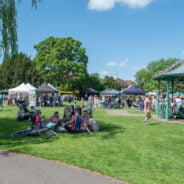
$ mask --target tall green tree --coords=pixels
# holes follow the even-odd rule
[[[29,82],[34,85],[37,86],[39,86],[42,82],[43,84],[43,80],[40,75],[36,69],[35,63],[25,54],[23,53],[19,53],[18,55],[10,57],[7,57],[3,64],[1,65],[0,70],[1,84],[1,88],[9,88],[14,87],[18,85],[23,82],[27,83]]]
[[[16,27],[17,29],[16,19],[17,11],[16,13],[15,1],[13,0],[0,0],[0,12],[1,36],[1,50],[3,53],[5,58],[7,58],[9,56],[16,55],[17,53],[18,48],[17,47],[17,36]]]
[[[43,80],[39,73],[36,69],[36,65],[35,64],[31,59],[31,58],[27,56],[27,55],[23,53],[19,53],[15,59],[14,58],[14,63],[16,63],[16,68],[14,76],[13,83],[16,85],[18,85],[23,82],[27,83],[29,82],[34,85],[37,86],[39,86],[43,81]]]
[[[37,53],[34,59],[37,69],[46,82],[49,82],[62,89],[69,89],[71,90],[77,88],[81,88],[85,82],[86,81],[88,57],[86,55],[86,50],[80,46],[83,44],[79,41],[75,40],[72,38],[59,38],[49,37],[49,38],[41,42],[33,47],[36,49]]]
[[[17,25],[16,21],[17,15],[16,6],[16,2],[21,2],[21,0],[0,0],[0,49],[1,55],[4,55],[4,58],[15,55],[18,53],[17,36]],[[36,7],[37,3],[41,1],[42,0],[30,0],[31,3],[32,1],[32,6]]]
[[[9,57],[11,56],[5,58],[1,68],[1,80],[0,78],[2,88],[7,88],[14,87],[13,83],[15,72],[16,65],[14,61],[15,61],[15,56]]]
[[[147,67],[140,70],[135,74],[135,81],[138,86],[147,91],[157,90],[156,89],[158,84],[156,80],[152,80],[154,79],[152,78],[160,72],[166,69],[170,66],[180,60],[176,58],[170,58],[166,60],[164,59],[162,59],[148,63]]]
[[[92,73],[94,74],[90,74],[87,78],[87,86],[85,87],[90,88],[92,88],[98,91],[103,91],[105,88],[104,84],[102,83],[102,79],[100,78],[98,73]]]
[[[117,89],[115,90],[120,90],[121,88],[121,84],[120,84],[111,76],[105,76],[103,80],[102,78],[102,83],[106,89],[108,88]]]

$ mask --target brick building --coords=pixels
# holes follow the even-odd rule
[[[121,84],[122,87],[121,90],[125,90],[126,89],[130,86],[135,84],[135,82],[130,80],[122,80],[121,78],[117,78],[116,81],[120,84]]]

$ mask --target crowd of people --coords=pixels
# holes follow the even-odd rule
[[[32,116],[33,127],[40,127],[40,128],[44,127],[51,128],[55,131],[59,128],[59,130],[64,131],[66,131],[72,133],[79,133],[83,131],[87,131],[88,133],[92,135],[92,131],[96,131],[90,128],[90,119],[86,117],[85,113],[81,113],[80,109],[79,108],[74,110],[74,107],[72,106],[67,106],[71,109],[72,108],[73,110],[69,112],[67,110],[66,113],[68,114],[64,114],[63,118],[60,118],[59,113],[58,111],[54,112],[54,114],[46,120],[46,116],[42,116],[42,111],[40,110],[35,111],[33,118]]]
[[[57,93],[55,94],[50,94],[45,93],[41,94],[38,94],[36,98],[36,106],[44,107],[47,106],[53,107],[54,106],[63,106],[63,102],[66,101],[70,104],[74,105],[74,107],[78,107],[76,106],[79,105],[84,109],[89,105],[93,106],[95,108],[99,107],[106,108],[124,108],[122,107],[136,108],[140,110],[141,111],[145,111],[145,119],[144,121],[146,125],[148,120],[151,116],[151,111],[156,111],[158,101],[156,96],[148,96],[141,96],[137,98],[134,97],[136,96],[126,96],[122,98],[122,96],[118,95],[114,96],[110,95],[103,95],[99,97],[98,95],[90,95],[79,99],[79,97],[70,95],[61,95]],[[5,108],[2,101],[6,101],[8,105],[12,105],[13,104],[19,106],[23,101],[27,106],[29,105],[29,101],[28,96],[24,96],[18,93],[12,97],[13,96],[9,97],[8,95],[4,95],[0,94],[0,107],[5,110]],[[171,99],[172,98],[169,99],[172,112],[181,111],[182,111],[184,115],[184,109],[182,105],[184,104],[184,99],[178,96]],[[165,103],[166,105],[166,99],[163,94],[160,98],[160,103],[164,104]],[[56,116],[53,116],[50,120],[51,123],[51,120]],[[66,125],[67,125],[71,123],[67,123]]]
[[[145,105],[146,96],[142,96],[134,100],[133,98],[129,97],[126,99],[126,103],[127,107],[132,108],[137,108],[142,111],[144,111]],[[151,103],[152,101],[151,105],[151,109],[152,111],[156,111],[157,99],[157,97],[153,96],[151,96]]]

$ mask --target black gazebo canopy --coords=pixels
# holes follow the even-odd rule
[[[91,88],[87,88],[85,91],[85,93],[90,94],[98,94],[99,92]]]
[[[135,85],[133,85],[131,86],[122,92],[122,94],[138,95],[143,95],[147,92],[141,89]]]
[[[59,91],[52,88],[47,84],[42,84],[36,91],[36,92],[45,93],[55,93]]]

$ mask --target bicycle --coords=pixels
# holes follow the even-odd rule
[[[58,134],[52,130],[49,129],[45,127],[44,128],[36,127],[29,127],[28,129],[24,130],[19,130],[14,132],[9,136],[12,138],[19,138],[23,137],[28,136],[38,135],[45,138],[57,138],[58,136]]]

